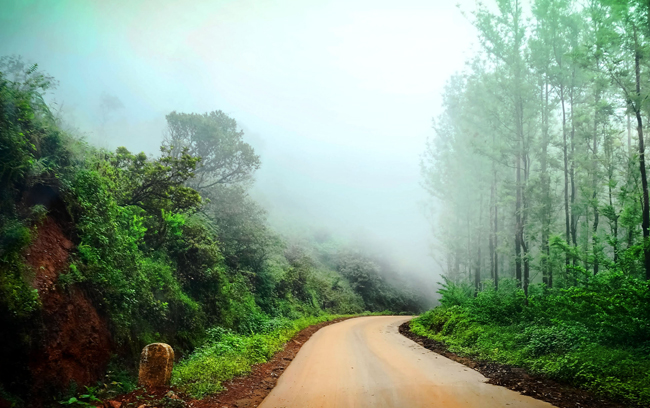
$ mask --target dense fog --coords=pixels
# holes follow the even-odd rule
[[[67,1],[63,2],[14,2],[0,12],[0,55],[20,55],[55,77],[60,84],[50,97],[67,125],[96,145],[112,149],[122,145],[133,151],[156,153],[166,130],[165,115],[172,111],[201,113],[220,109],[236,120],[245,133],[244,140],[252,144],[263,161],[250,194],[269,212],[269,220],[276,229],[291,235],[309,234],[316,230],[374,248],[410,273],[426,277],[432,283],[438,280],[439,267],[431,256],[432,238],[425,192],[421,186],[420,160],[427,138],[433,135],[430,119],[440,113],[442,88],[452,73],[463,68],[475,34],[470,21],[452,3],[423,1],[396,2],[207,1],[190,4],[178,2],[132,2],[128,3]]]
[[[650,194],[646,156],[650,112],[650,3],[646,0],[504,0],[476,1],[264,0],[182,1],[9,0],[0,5],[0,328],[0,406],[275,406],[278,394],[288,406],[480,406],[566,406],[623,408],[650,406]],[[147,380],[147,366],[165,367],[156,386]],[[151,362],[164,353],[165,363]]]

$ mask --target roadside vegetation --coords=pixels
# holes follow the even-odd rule
[[[513,365],[629,403],[650,404],[650,359],[650,206],[645,155],[650,107],[649,100],[650,8],[646,2],[598,0],[582,2],[566,0],[535,0],[528,5],[516,0],[498,0],[495,7],[480,6],[469,16],[477,30],[480,49],[464,71],[451,78],[444,93],[444,112],[434,121],[435,137],[430,142],[423,158],[424,183],[432,197],[438,261],[446,277],[440,306],[412,322],[413,331],[444,342],[454,351]]]
[[[298,332],[308,326],[335,319],[344,315],[329,315],[323,314],[318,316],[308,316],[293,321],[281,318],[261,322],[254,334],[239,334],[218,327],[208,330],[208,337],[205,344],[197,349],[186,359],[176,366],[173,373],[172,384],[196,399],[223,390],[221,383],[234,377],[249,374],[252,365],[268,361],[274,354],[282,349],[284,344]]]
[[[0,397],[20,405],[31,399],[33,378],[27,363],[31,355],[44,347],[45,340],[60,330],[44,319],[43,300],[50,296],[65,299],[84,296],[108,323],[114,374],[132,369],[144,344],[159,341],[171,344],[180,356],[189,356],[177,369],[173,380],[197,396],[218,390],[219,382],[205,383],[206,374],[215,374],[219,380],[247,371],[251,364],[268,359],[295,331],[338,314],[356,314],[368,311],[420,312],[425,298],[399,280],[399,273],[373,255],[317,234],[299,240],[278,235],[266,223],[265,212],[247,195],[260,160],[233,119],[220,111],[198,114],[171,113],[167,117],[169,133],[156,156],[130,152],[124,147],[111,151],[95,148],[63,129],[60,118],[45,104],[46,92],[56,84],[54,79],[16,57],[0,58],[0,317],[3,370],[0,376]],[[45,272],[30,266],[30,246],[45,229],[47,219],[58,225],[73,244],[61,261],[67,267],[54,272],[53,286],[40,292],[35,284]],[[81,390],[81,384],[58,384]],[[55,387],[40,393],[63,392]],[[99,364],[93,361],[81,361],[81,365]]]
[[[485,289],[475,296],[470,285],[448,283],[442,291],[441,306],[425,313],[411,322],[411,330],[415,333],[445,343],[451,351],[476,358],[522,367],[530,372],[603,395],[615,400],[646,406],[650,403],[650,384],[647,379],[650,372],[649,344],[650,330],[650,292],[646,283],[641,281],[631,282],[622,275],[602,274],[592,281],[589,287],[575,287],[564,289],[548,289],[540,285],[532,286],[527,300],[515,280],[504,280],[498,292],[493,289]]]

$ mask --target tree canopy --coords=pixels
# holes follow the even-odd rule
[[[448,278],[470,280],[477,290],[489,279],[497,286],[500,278],[515,278],[526,292],[532,283],[563,287],[587,284],[593,275],[605,271],[620,271],[630,276],[650,278],[650,215],[645,155],[645,131],[649,110],[646,86],[650,73],[646,60],[650,46],[647,4],[639,2],[597,0],[581,3],[565,0],[535,0],[531,5],[531,19],[525,18],[521,0],[498,0],[496,12],[480,5],[472,17],[483,48],[466,69],[450,80],[444,94],[444,112],[434,123],[436,134],[423,157],[424,185],[442,208],[436,221],[438,238],[445,248],[443,264]]]
[[[166,117],[168,128],[168,133],[165,139],[165,143],[169,148],[172,156],[179,157],[185,152],[194,157],[200,157],[201,161],[197,167],[195,177],[187,184],[200,191],[222,184],[232,184],[245,182],[251,179],[253,174],[260,167],[260,159],[251,146],[243,140],[244,133],[238,127],[236,121],[221,111],[213,111],[205,114],[171,112]]]

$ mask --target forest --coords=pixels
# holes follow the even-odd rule
[[[91,146],[76,134],[63,130],[59,119],[43,97],[57,80],[16,56],[0,58],[0,326],[0,362],[0,399],[16,406],[39,404],[53,400],[85,407],[98,389],[83,389],[101,380],[110,385],[112,393],[132,391],[141,347],[153,342],[168,342],[185,362],[175,374],[174,383],[197,396],[220,390],[220,381],[246,373],[252,364],[267,361],[298,329],[339,316],[382,311],[419,313],[428,303],[415,284],[405,280],[384,256],[359,249],[329,234],[315,231],[309,236],[282,237],[267,225],[265,211],[249,197],[248,190],[262,159],[247,142],[235,120],[219,110],[201,114],[172,112],[166,116],[168,133],[158,155],[131,152],[123,147],[110,151]]]
[[[635,405],[650,404],[650,388],[647,381],[650,370],[650,203],[645,155],[650,114],[650,9],[647,2],[610,0],[536,0],[528,7],[518,0],[498,0],[495,8],[480,7],[468,16],[477,31],[480,50],[463,71],[449,79],[444,95],[444,112],[434,120],[435,137],[430,140],[422,161],[424,184],[439,210],[433,222],[438,250],[438,262],[444,271],[441,305],[412,323],[414,330],[443,341],[454,349],[489,360],[504,362]]]
[[[477,374],[478,366],[504,369],[514,378],[589,397],[595,407],[650,407],[650,191],[645,155],[650,117],[650,2],[638,0],[496,0],[483,3],[463,0],[451,11],[447,2],[292,2],[283,0],[252,7],[246,2],[206,2],[195,10],[175,2],[153,10],[136,2],[118,10],[70,3],[70,10],[16,5],[11,13],[0,11],[0,74],[0,407],[105,406],[126,408],[157,407],[218,406],[232,379],[250,377],[259,393],[237,395],[241,407],[287,399],[287,406],[425,406],[471,406],[473,400],[496,406],[574,406],[551,395],[531,394]],[[174,347],[174,367],[163,390],[148,392],[137,379],[142,348],[158,341]],[[258,376],[254,370],[276,359],[281,361]],[[277,380],[289,366],[296,370],[283,384]]]

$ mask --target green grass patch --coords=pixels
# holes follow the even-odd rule
[[[279,318],[269,320],[263,330],[259,333],[248,335],[237,334],[231,331],[218,327],[209,330],[207,340],[204,345],[198,348],[189,356],[176,365],[172,378],[172,384],[195,398],[202,398],[207,395],[216,393],[224,389],[221,383],[235,377],[248,374],[254,364],[263,363],[271,359],[273,355],[284,348],[285,343],[291,339],[296,333],[312,325],[333,320],[342,317],[347,317],[351,315],[336,315],[325,314],[318,316],[312,316],[304,317],[294,320]]]

